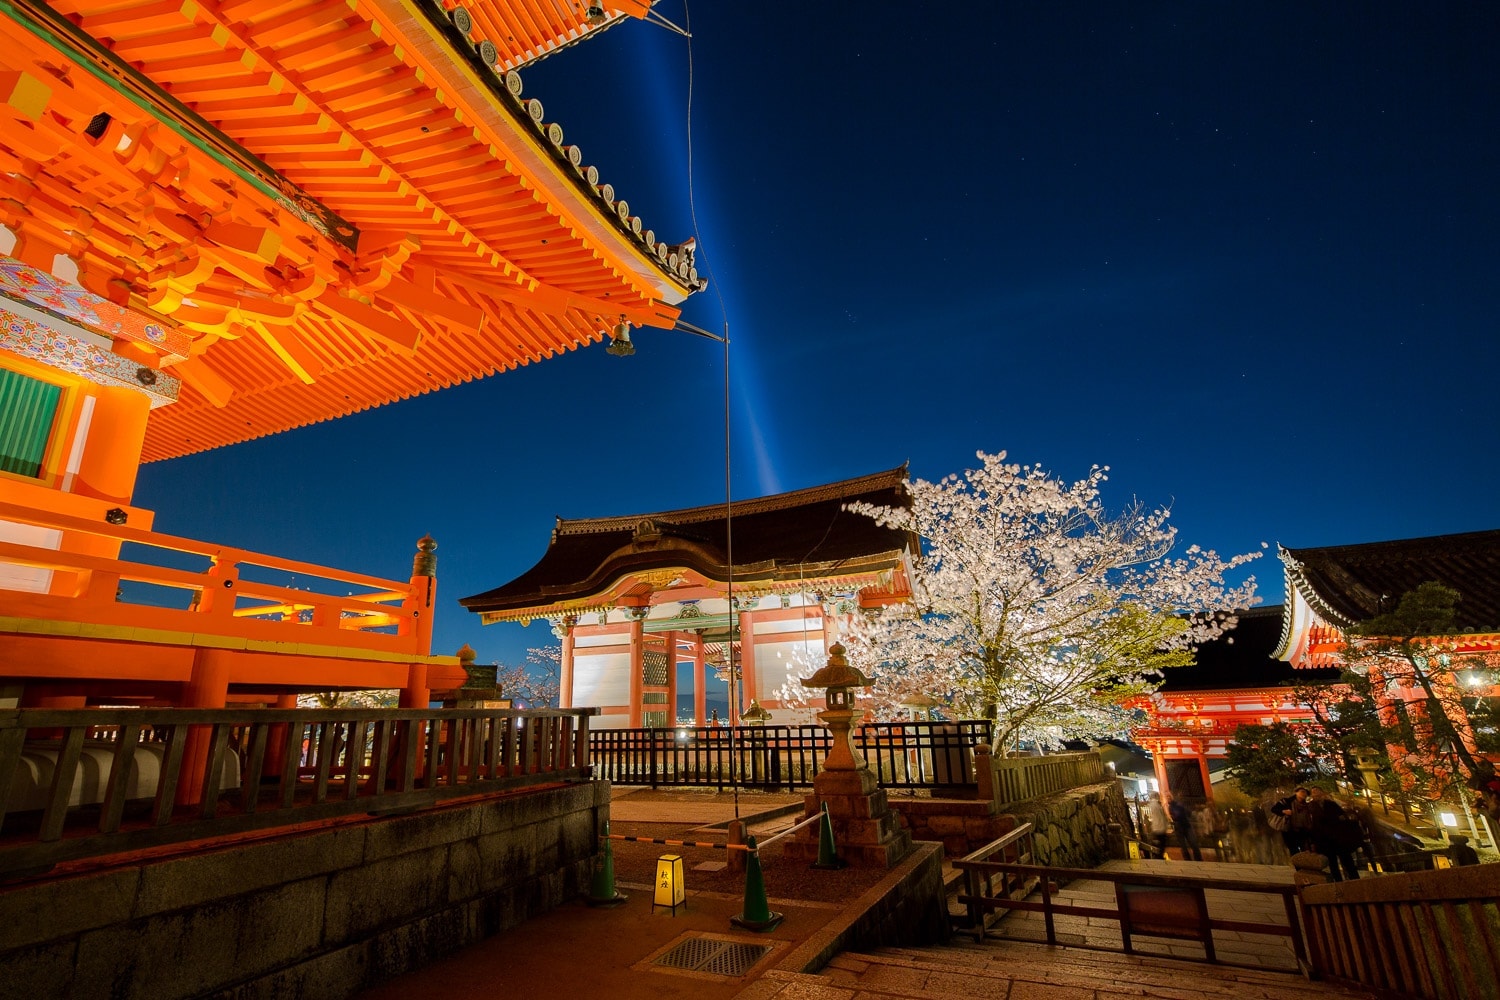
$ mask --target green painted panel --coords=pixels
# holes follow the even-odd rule
[[[0,471],[38,478],[55,420],[62,389],[58,386],[0,368]]]

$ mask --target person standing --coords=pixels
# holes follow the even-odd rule
[[[1184,860],[1187,860],[1190,852],[1192,860],[1201,862],[1203,859],[1197,835],[1193,825],[1191,812],[1179,798],[1172,797],[1168,804],[1168,809],[1176,836],[1182,848]]]
[[[1311,819],[1310,831],[1315,852],[1324,856],[1333,881],[1343,881],[1345,876],[1351,880],[1360,878],[1354,859],[1354,851],[1362,840],[1362,833],[1340,805],[1321,788],[1313,788],[1309,794],[1308,807]]]
[[[1155,848],[1158,855],[1164,859],[1168,827],[1168,818],[1161,801],[1160,793],[1153,791],[1147,801],[1141,808],[1144,829],[1143,833],[1150,838],[1150,842]]]
[[[1273,828],[1279,830],[1289,854],[1295,855],[1308,849],[1310,843],[1311,813],[1308,805],[1309,789],[1304,786],[1298,786],[1291,795],[1278,800],[1269,807],[1270,814],[1281,818],[1280,825],[1273,823]]]
[[[1466,835],[1454,834],[1449,835],[1450,846],[1447,851],[1449,858],[1455,867],[1476,865],[1480,863],[1479,857],[1474,848],[1469,845],[1469,839]]]

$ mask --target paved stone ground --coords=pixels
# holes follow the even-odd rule
[[[1162,998],[1172,1000],[1314,1000],[1321,998],[1373,998],[1375,994],[1312,982],[1290,974],[1024,943],[991,941],[983,945],[961,944],[922,949],[882,949],[869,953],[847,952],[835,957],[819,976],[798,975],[771,969],[743,990],[734,1000],[882,1000],[889,997],[922,1000],[1121,1000],[1128,998]]]

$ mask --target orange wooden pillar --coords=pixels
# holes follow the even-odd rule
[[[413,616],[407,626],[414,641],[414,652],[423,657],[430,654],[436,596],[436,543],[429,534],[418,541],[407,598],[403,603],[403,610]],[[431,700],[427,663],[413,662],[409,664],[406,684],[401,690],[398,704],[403,708],[428,708]]]
[[[698,727],[707,726],[706,685],[706,657],[702,631],[696,633],[693,655],[694,699],[694,724]]]
[[[677,721],[677,705],[678,689],[677,678],[678,644],[678,632],[670,631],[665,633],[667,672],[666,686],[667,690],[667,727],[675,728]]]
[[[759,696],[755,658],[755,647],[754,632],[756,613],[752,611],[741,612],[739,619],[741,642],[741,684],[736,703],[732,706],[731,713],[737,726],[741,711]]]
[[[637,729],[642,727],[644,675],[644,619],[648,610],[644,608],[631,608],[626,610],[630,619],[629,642],[629,728]]]
[[[70,492],[129,506],[136,482],[151,400],[143,394],[120,387],[100,386],[86,403],[87,426],[81,428],[75,424],[74,431],[83,430],[83,444],[76,474],[64,477]],[[59,551],[113,559],[119,556],[121,544],[116,538],[88,533],[64,531],[58,545]],[[87,591],[93,571],[72,572],[54,571],[49,589],[54,595],[72,596]],[[100,580],[106,599],[112,599],[117,581]]]
[[[1213,800],[1213,789],[1208,761],[1203,744],[1198,744],[1196,758],[1200,771],[1201,779],[1206,801],[1212,806]]]
[[[184,686],[181,702],[183,708],[222,709],[226,705],[230,673],[234,655],[232,651],[200,648],[196,652],[189,680]],[[191,726],[186,740],[175,801],[180,806],[201,805],[204,780],[209,765],[211,730],[210,726]],[[241,781],[256,780],[251,776],[242,774]]]
[[[1167,774],[1166,761],[1162,746],[1158,745],[1152,752],[1153,769],[1158,785],[1159,791],[1164,795],[1171,791]]]
[[[287,724],[279,723],[270,727],[261,778],[279,778],[285,764],[285,747]],[[297,705],[297,694],[283,694],[276,697],[272,707],[279,709],[295,709]]]

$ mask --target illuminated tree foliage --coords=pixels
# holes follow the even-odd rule
[[[1227,746],[1226,761],[1227,769],[1247,796],[1257,797],[1272,792],[1286,793],[1297,786],[1311,783],[1317,779],[1332,776],[1325,769],[1325,761],[1310,752],[1306,734],[1287,722],[1270,725],[1242,725],[1236,729],[1234,737]]]
[[[910,510],[851,503],[849,509],[921,536],[922,552],[913,569],[914,602],[889,607],[861,622],[846,642],[862,667],[876,674],[876,700],[889,707],[930,695],[959,717],[995,719],[995,747],[1008,748],[1022,741],[1055,746],[1063,739],[1121,734],[1131,722],[1123,702],[1156,688],[1162,670],[1191,662],[1190,645],[1218,636],[1230,621],[1225,609],[1249,607],[1255,601],[1253,576],[1234,586],[1225,575],[1260,553],[1223,558],[1194,546],[1173,557],[1177,531],[1168,524],[1169,510],[1133,502],[1117,514],[1107,513],[1099,496],[1108,469],[1096,466],[1082,479],[1069,483],[1037,467],[1005,463],[1005,454],[980,454],[980,467],[935,483],[918,480],[910,484]]]
[[[503,697],[510,699],[517,707],[536,708],[556,708],[559,699],[561,648],[556,646],[528,648],[526,662],[522,665],[496,665],[497,684]]]
[[[1480,753],[1495,743],[1494,722],[1487,700],[1476,695],[1491,688],[1491,675],[1497,664],[1495,654],[1462,651],[1456,626],[1459,592],[1431,581],[1401,596],[1396,608],[1350,629],[1343,655],[1348,666],[1388,693],[1391,705],[1382,721],[1393,768],[1407,789],[1423,791],[1438,799],[1458,783],[1479,789],[1495,777],[1495,768]]]

